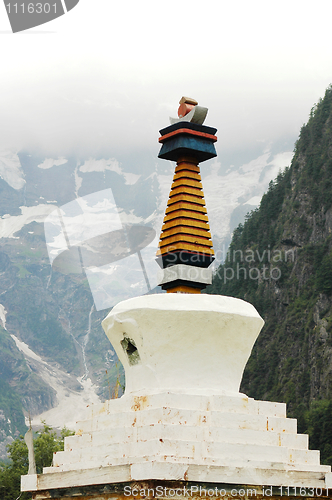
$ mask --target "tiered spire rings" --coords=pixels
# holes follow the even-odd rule
[[[200,173],[199,163],[217,156],[214,145],[217,139],[215,135],[216,129],[202,125],[207,113],[207,108],[199,107],[197,101],[184,97],[180,101],[180,106],[178,111],[179,119],[171,119],[172,125],[160,131],[161,136],[158,141],[163,144],[158,157],[177,162],[174,175],[161,234],[157,259],[164,272],[161,287],[169,292],[198,293],[211,282],[212,273],[208,268],[214,259],[214,254]]]

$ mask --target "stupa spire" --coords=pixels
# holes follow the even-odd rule
[[[178,119],[170,118],[171,126],[161,130],[159,141],[162,145],[159,155],[160,158],[176,161],[176,166],[161,233],[157,258],[160,265],[164,270],[163,278],[160,284],[162,288],[170,292],[198,293],[211,282],[212,273],[208,268],[214,259],[214,253],[200,173],[199,163],[217,156],[214,145],[217,139],[215,135],[216,129],[203,125],[208,109],[198,105],[196,100],[183,96],[179,102]]]

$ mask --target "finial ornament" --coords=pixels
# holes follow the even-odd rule
[[[174,118],[170,117],[171,124],[182,122],[189,122],[201,125],[203,124],[207,115],[208,109],[204,107],[198,106],[198,102],[194,99],[187,97],[183,96],[179,102],[180,105],[178,109],[178,118]]]

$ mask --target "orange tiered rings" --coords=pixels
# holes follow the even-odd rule
[[[207,113],[207,108],[200,107],[194,99],[183,97],[180,101],[180,106],[178,111],[179,119],[171,119],[172,125],[160,131],[161,136],[158,141],[163,144],[158,157],[178,162],[176,167],[161,234],[157,259],[159,264],[163,269],[163,278],[160,284],[166,292],[198,293],[212,282],[212,271],[207,269],[214,259],[214,254],[200,173],[199,163],[217,156],[214,145],[217,139],[215,135],[216,129],[202,125]]]

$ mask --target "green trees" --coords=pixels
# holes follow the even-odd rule
[[[27,474],[28,468],[28,450],[22,435],[8,445],[8,450],[10,459],[9,463],[0,465],[0,500],[15,500],[20,494],[20,476]],[[54,452],[63,450],[64,442],[64,437],[74,433],[65,428],[61,431],[60,436],[50,427],[44,422],[43,429],[37,433],[37,437],[34,440],[34,448],[37,473],[41,473],[43,468],[51,465]],[[31,498],[30,494],[24,493],[20,496],[20,500],[27,500]]]
[[[318,401],[314,401],[311,406],[309,411],[305,413],[305,419],[307,426],[307,430],[310,437],[310,448],[321,450],[321,463],[330,465],[332,462],[332,400],[320,400]]]

